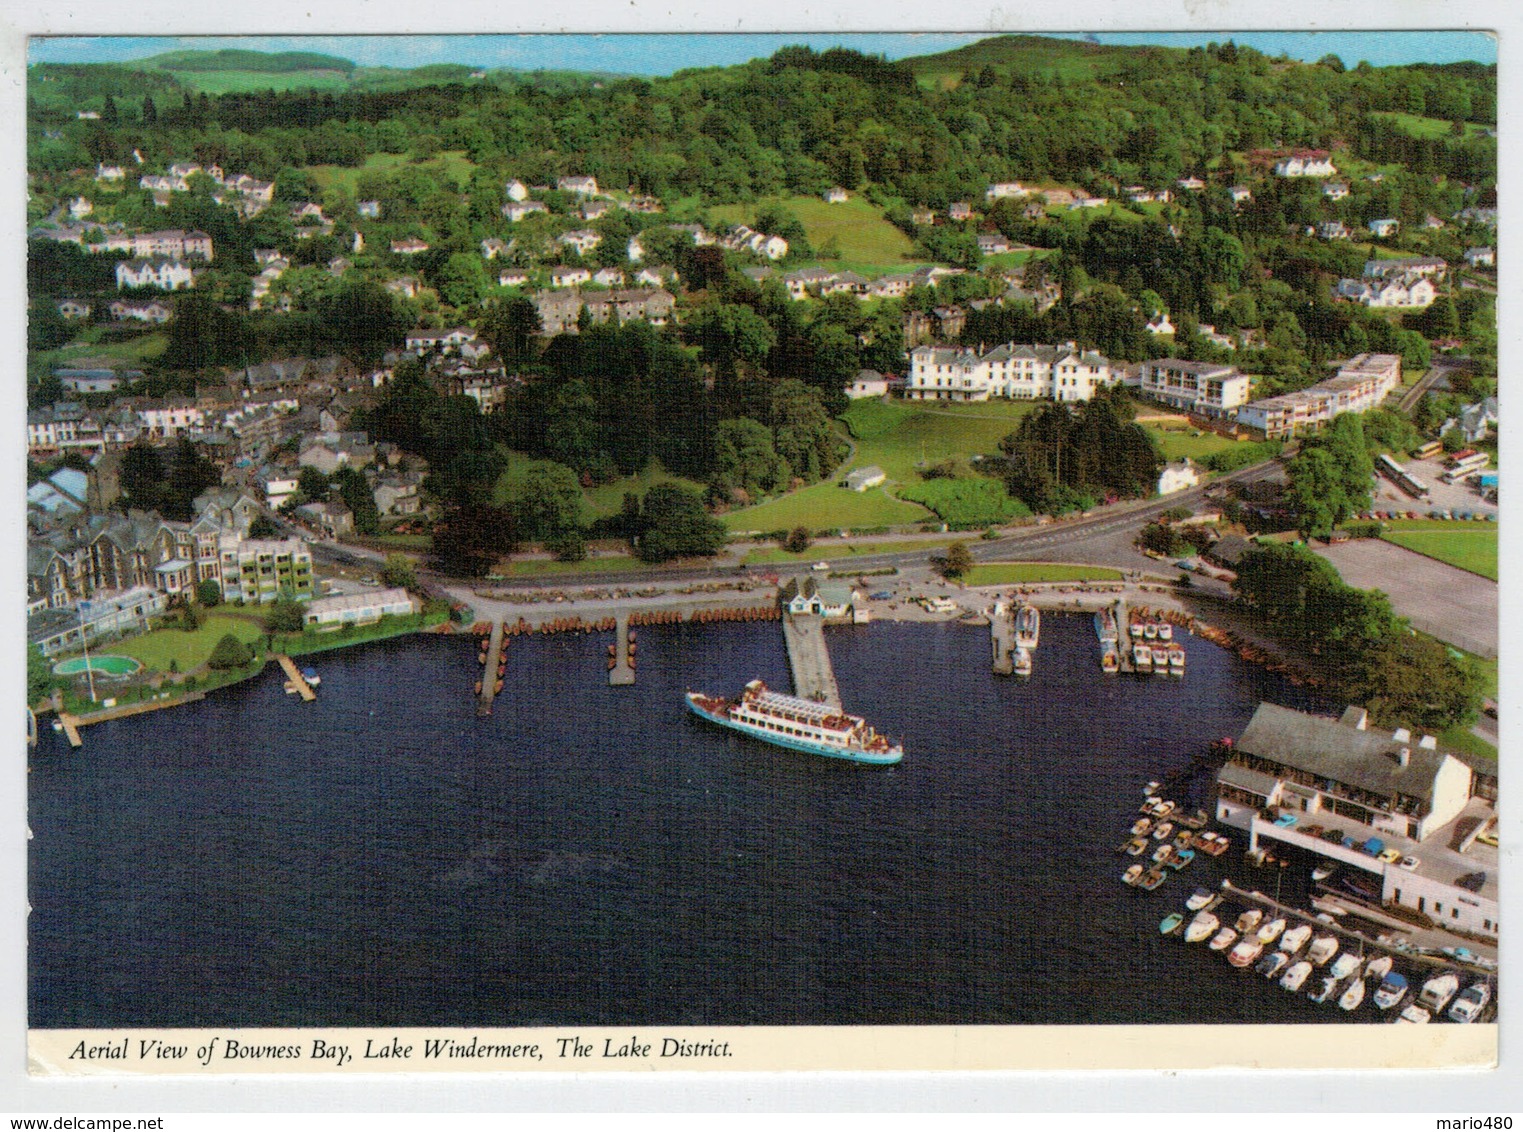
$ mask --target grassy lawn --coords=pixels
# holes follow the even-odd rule
[[[1008,252],[984,256],[981,262],[981,266],[998,270],[1007,270],[1019,268],[1031,260],[1055,254],[1052,249],[1036,248],[1025,248]]]
[[[1498,533],[1496,524],[1470,521],[1418,520],[1388,522],[1382,534],[1386,540],[1424,555],[1493,580],[1498,580]]]
[[[730,531],[779,531],[801,526],[814,530],[845,529],[886,526],[934,519],[926,508],[893,498],[883,486],[859,493],[842,487],[832,479],[760,504],[730,512],[720,517]]]
[[[1022,418],[1034,410],[1037,403],[993,402],[925,407],[862,401],[848,409],[845,420],[856,440],[856,456],[828,481],[722,516],[731,531],[772,531],[804,526],[813,530],[846,529],[902,524],[934,519],[927,509],[891,495],[894,485],[920,483],[919,469],[953,457],[996,452],[1000,440],[1015,430]],[[848,470],[871,465],[882,467],[890,483],[859,494],[837,486]]]
[[[338,91],[348,89],[350,82],[348,76],[339,71],[325,70],[278,72],[227,70],[199,71],[175,70],[170,72],[182,84],[198,92],[217,95],[233,92],[308,90]]]
[[[996,563],[973,566],[961,580],[965,585],[978,586],[1022,584],[1045,582],[1121,581],[1121,572],[1110,568],[1078,566],[1053,563]]]
[[[641,472],[588,490],[584,493],[588,506],[588,519],[594,519],[616,514],[621,510],[624,494],[631,492],[642,498],[651,487],[661,483],[675,483],[701,495],[706,491],[704,484],[669,473],[659,462],[654,461]]]
[[[131,363],[141,363],[153,360],[162,355],[167,346],[168,336],[167,331],[155,331],[119,342],[101,343],[83,339],[77,344],[70,344],[44,355],[50,365],[63,365],[80,359],[91,358],[113,359]]]
[[[197,631],[188,633],[179,629],[160,629],[110,646],[109,652],[134,657],[149,670],[167,673],[171,660],[177,661],[179,672],[188,673],[205,664],[219,640],[228,633],[247,643],[259,641],[263,636],[261,623],[214,612]]]
[[[559,562],[548,560],[522,560],[509,563],[505,569],[499,568],[495,573],[510,578],[543,575],[564,575],[573,576],[609,572],[638,572],[654,569],[649,565],[628,555],[613,555],[586,559],[579,562]]]
[[[712,207],[708,212],[716,223],[750,223],[759,211],[770,204],[780,205],[795,215],[803,226],[811,244],[817,253],[831,240],[835,241],[843,261],[902,270],[908,263],[916,262],[913,244],[904,233],[884,219],[882,210],[855,194],[848,201],[830,205],[820,198],[809,196],[767,198],[755,204],[732,204]]]
[[[774,547],[749,552],[744,559],[744,564],[800,563],[824,560],[831,561],[869,555],[923,551],[929,555],[944,550],[943,542],[921,539],[849,544],[820,545],[800,553],[792,553],[780,547]]]
[[[1220,451],[1229,449],[1241,442],[1207,431],[1201,431],[1186,423],[1144,423],[1143,427],[1153,439],[1166,459],[1172,461],[1188,457],[1197,463],[1206,457]]]

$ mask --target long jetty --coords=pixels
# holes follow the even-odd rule
[[[492,621],[487,657],[483,670],[480,696],[477,708],[477,715],[483,717],[491,715],[493,701],[496,691],[497,673],[501,656],[504,637],[504,626],[501,620]]]
[[[1114,605],[1114,612],[1117,629],[1117,653],[1119,670],[1123,673],[1131,673],[1135,671],[1132,644],[1129,628],[1129,613],[1125,597],[1117,599]]]
[[[608,677],[610,686],[629,686],[635,684],[635,672],[630,651],[630,620],[628,610],[623,610],[616,616],[616,639],[614,665],[609,671]]]
[[[812,614],[784,614],[781,622],[793,677],[794,695],[841,708],[841,698],[831,663],[823,632],[823,618]]]
[[[1010,610],[1001,602],[997,602],[989,614],[993,655],[992,660],[993,673],[1001,675],[1013,675],[1013,657],[1015,646],[1014,618]]]
[[[275,658],[284,671],[287,677],[304,702],[313,702],[316,698],[316,694],[301,673],[294,662],[288,655],[278,654]]]

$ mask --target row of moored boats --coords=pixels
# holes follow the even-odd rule
[[[1135,615],[1129,620],[1127,639],[1123,640],[1118,629],[1115,611],[1109,607],[1095,613],[1095,631],[1100,644],[1102,670],[1108,673],[1120,671],[1122,656],[1129,658],[1134,669],[1141,673],[1170,673],[1183,676],[1186,663],[1186,653],[1183,645],[1174,640],[1174,627],[1166,620]]]
[[[1150,891],[1159,887],[1167,876],[1166,870],[1179,871],[1192,862],[1199,853],[1218,857],[1229,847],[1230,839],[1203,828],[1210,819],[1204,810],[1185,815],[1174,802],[1154,792],[1161,784],[1151,781],[1147,787],[1148,793],[1140,809],[1140,815],[1130,828],[1128,839],[1117,848],[1119,853],[1148,860],[1151,865],[1138,861],[1128,866],[1120,877],[1124,883]]]
[[[1225,952],[1229,965],[1253,969],[1291,994],[1304,992],[1314,1004],[1334,1002],[1345,1012],[1354,1012],[1368,999],[1378,1011],[1394,1014],[1396,1022],[1422,1024],[1441,1016],[1463,1023],[1476,1021],[1491,1003],[1491,984],[1478,980],[1461,992],[1459,975],[1447,970],[1429,977],[1415,993],[1405,976],[1393,970],[1393,958],[1388,953],[1367,961],[1362,954],[1340,950],[1340,936],[1303,921],[1292,924],[1285,916],[1267,919],[1259,908],[1248,908],[1229,923],[1221,908],[1221,896],[1201,887],[1187,900],[1186,913],[1172,912],[1158,925],[1162,935],[1181,934],[1186,943],[1207,943],[1211,950]]]

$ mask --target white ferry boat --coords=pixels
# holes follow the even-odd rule
[[[847,714],[837,707],[771,691],[758,679],[748,683],[737,701],[691,691],[685,696],[690,710],[699,717],[783,748],[875,765],[899,763],[903,756],[902,744],[892,743],[869,726],[862,717]]]

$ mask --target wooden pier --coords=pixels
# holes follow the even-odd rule
[[[811,614],[792,614],[784,613],[781,622],[793,677],[795,696],[841,708],[841,698],[824,638],[822,617]]]
[[[1125,597],[1116,599],[1113,608],[1118,633],[1117,646],[1118,665],[1120,673],[1133,673],[1135,669],[1128,617],[1129,613]]]
[[[990,621],[992,652],[992,669],[995,674],[1004,675],[1012,675],[1014,671],[1013,662],[1015,647],[1015,632],[1013,611],[1002,602],[996,602],[989,615]]]
[[[317,698],[315,693],[303,676],[293,660],[285,654],[277,654],[275,658],[284,671],[288,679],[304,702],[312,702]]]
[[[616,637],[614,665],[608,672],[609,686],[632,686],[635,682],[635,671],[630,652],[630,636],[629,613],[626,609],[616,614]]]
[[[83,741],[78,729],[80,721],[73,715],[60,711],[58,717],[71,748],[81,748]]]
[[[476,714],[480,717],[491,716],[492,705],[496,692],[497,673],[504,643],[504,626],[501,620],[493,621],[489,640],[487,657],[482,673],[481,690]]]

